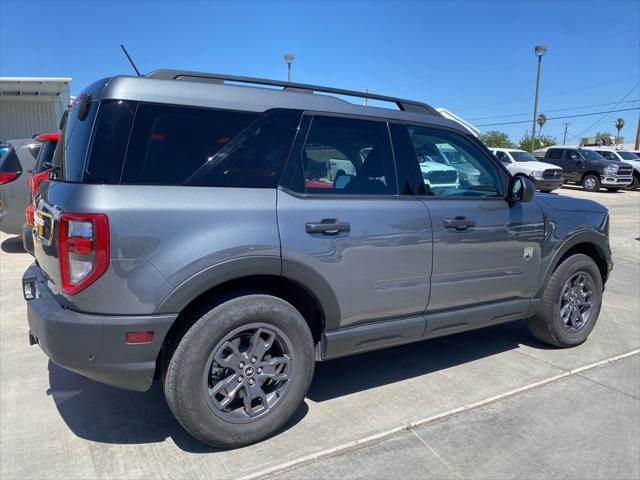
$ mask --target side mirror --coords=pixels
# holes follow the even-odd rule
[[[520,176],[516,176],[511,179],[509,183],[507,196],[507,200],[512,203],[519,202],[531,202],[534,196],[535,188],[534,184],[527,178]]]

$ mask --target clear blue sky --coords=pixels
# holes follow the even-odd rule
[[[152,1],[128,2],[37,2],[0,0],[0,76],[71,76],[73,95],[97,78],[132,72],[118,45],[124,43],[143,72],[162,67],[201,70],[286,79],[285,52],[294,52],[293,80],[354,89],[368,88],[380,93],[422,100],[436,106],[443,106],[478,125],[493,122],[527,120],[532,112],[536,62],[533,50],[535,44],[548,44],[548,52],[543,61],[539,111],[550,117],[608,110],[629,93],[619,108],[640,107],[640,70],[640,1],[585,2],[581,1],[493,2],[344,2],[236,3]],[[613,122],[619,116],[627,123],[622,132],[628,142],[635,138],[638,110],[610,114],[582,135],[594,134],[598,130],[614,131]],[[600,119],[601,115],[563,120],[550,120],[542,131],[561,140],[565,121],[571,122],[570,136],[581,132]],[[529,127],[529,123],[493,127],[507,132],[516,142]],[[478,117],[525,113],[520,116],[482,120]],[[585,108],[575,108],[595,104],[609,104]]]

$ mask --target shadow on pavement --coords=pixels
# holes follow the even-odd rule
[[[50,387],[47,394],[52,396],[58,410],[68,427],[79,437],[96,442],[119,444],[137,444],[161,442],[170,437],[179,448],[190,453],[210,453],[222,450],[202,443],[188,434],[175,419],[165,401],[161,383],[157,380],[148,392],[135,392],[120,389],[93,381],[63,368],[49,361],[49,379]],[[283,430],[291,428],[306,416],[309,407],[304,403]]]
[[[3,241],[0,245],[1,250],[7,253],[26,253],[23,247],[22,239],[19,235],[15,237],[11,237]]]
[[[77,436],[96,442],[124,444],[161,442],[170,437],[180,449],[194,453],[211,453],[219,450],[203,444],[186,433],[172,415],[165,401],[160,382],[156,381],[150,390],[144,393],[122,390],[95,382],[49,362],[49,376],[50,388],[48,392],[65,422]],[[546,347],[529,335],[525,320],[457,335],[347,357],[317,364],[314,379],[308,395],[309,400],[320,402],[383,385],[430,373],[517,348],[521,343],[540,348]],[[309,407],[304,403],[285,429],[291,428],[306,416]]]

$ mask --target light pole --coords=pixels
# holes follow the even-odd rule
[[[287,63],[288,75],[288,82],[291,82],[291,65],[294,59],[294,55],[289,53],[285,53],[284,58],[285,62]]]
[[[539,89],[540,76],[541,64],[542,56],[546,53],[547,49],[545,45],[539,45],[535,47],[535,54],[538,58],[537,74],[536,87],[533,118],[531,140],[531,144],[530,153],[534,154],[533,153],[535,146],[535,132],[537,116],[537,112]]]

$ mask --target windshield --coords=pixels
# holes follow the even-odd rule
[[[588,160],[595,161],[599,161],[604,160],[604,157],[592,150],[580,149],[580,151],[583,157],[584,158]]]
[[[528,152],[522,151],[510,151],[511,156],[518,162],[537,161],[537,159],[532,155]]]
[[[639,160],[640,158],[637,154],[631,152],[623,151],[618,151],[618,154],[625,160]]]
[[[50,167],[50,163],[53,157],[57,142],[49,141],[44,143],[39,155],[34,173],[38,174],[46,170]],[[49,165],[45,166],[45,164],[49,164]]]

